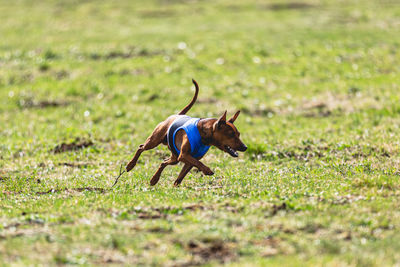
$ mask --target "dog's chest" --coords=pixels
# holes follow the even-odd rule
[[[201,141],[201,137],[198,129],[197,124],[200,119],[198,118],[193,118],[189,116],[185,115],[178,115],[178,116],[168,129],[167,135],[168,145],[171,151],[177,156],[179,155],[180,151],[179,152],[180,145],[176,144],[175,137],[176,133],[180,130],[184,130],[189,140],[191,148],[191,155],[196,158],[202,157],[208,150],[209,146],[204,145]]]

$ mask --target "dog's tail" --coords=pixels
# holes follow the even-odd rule
[[[177,114],[179,115],[183,115],[187,113],[191,108],[195,102],[196,102],[199,91],[199,87],[197,83],[193,78],[192,81],[195,86],[195,93],[192,100],[191,101],[188,105],[183,108],[184,109]]]

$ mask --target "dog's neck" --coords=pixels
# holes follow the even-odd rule
[[[207,118],[203,119],[200,119],[198,123],[198,127],[201,138],[202,143],[205,145],[214,145],[213,134],[213,126],[217,119],[211,118]]]

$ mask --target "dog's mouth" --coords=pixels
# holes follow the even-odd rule
[[[224,147],[226,152],[228,153],[233,157],[238,157],[238,152],[230,147],[231,146],[225,145]]]

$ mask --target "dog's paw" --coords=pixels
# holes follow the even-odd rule
[[[128,172],[134,168],[136,164],[136,162],[130,162],[126,167],[126,171]]]
[[[150,182],[150,185],[153,186],[157,184],[159,180],[160,176],[159,175],[157,176],[153,176]]]
[[[206,175],[212,175],[215,173],[209,168],[207,168],[202,172]]]

